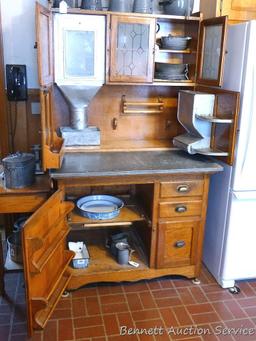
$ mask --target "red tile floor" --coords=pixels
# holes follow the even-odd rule
[[[36,332],[32,339],[38,341],[77,340],[91,341],[148,340],[181,340],[205,341],[224,340],[228,341],[235,340],[256,340],[256,281],[238,283],[241,289],[240,295],[232,295],[226,290],[220,288],[205,268],[200,277],[202,285],[194,285],[189,279],[176,279],[169,277],[153,280],[134,283],[108,284],[91,285],[70,293],[69,297],[61,299],[52,317],[44,331]],[[28,340],[26,333],[26,321],[25,300],[22,273],[8,273],[5,277],[7,297],[0,297],[0,341],[19,341]],[[132,333],[136,327],[142,334],[127,334],[129,328]],[[126,335],[120,335],[120,327],[124,327],[121,332]],[[232,335],[223,335],[229,331]],[[147,336],[145,332],[153,334]]]

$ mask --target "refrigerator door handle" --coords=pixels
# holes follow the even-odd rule
[[[239,200],[256,200],[256,191],[246,191],[242,192],[232,192],[236,199]]]

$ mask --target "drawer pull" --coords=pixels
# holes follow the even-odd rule
[[[181,185],[177,187],[177,192],[182,193],[186,193],[190,191],[190,187],[187,185]]]
[[[182,248],[186,245],[185,241],[178,241],[173,245],[177,248]]]
[[[187,207],[185,206],[178,206],[175,208],[175,212],[180,213],[185,213],[187,211]]]

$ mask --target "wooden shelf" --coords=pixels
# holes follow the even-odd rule
[[[51,296],[54,295],[56,288],[58,288],[60,282],[61,282],[65,272],[74,256],[74,254],[72,251],[66,250],[64,252],[64,259],[63,263],[60,268],[61,270],[60,272],[53,281],[54,285],[49,288],[45,288],[46,293],[45,293],[44,297],[47,302],[51,300]],[[34,294],[35,296],[36,297],[40,297],[40,292],[36,292],[36,289]],[[51,283],[47,283],[50,285],[51,285]]]
[[[197,52],[195,51],[193,51],[189,49],[184,50],[180,50],[166,49],[161,49],[161,48],[158,50],[156,51],[160,53],[165,53],[180,54],[192,54]]]
[[[224,118],[220,118],[212,116],[202,116],[197,114],[195,115],[198,119],[212,123],[229,124],[231,124],[235,121],[232,119]]]
[[[139,264],[138,269],[130,265],[122,265],[118,264],[116,259],[111,254],[109,249],[105,245],[101,244],[86,244],[89,254],[90,258],[88,267],[84,269],[76,269],[70,268],[71,274],[76,276],[79,274],[97,275],[97,274],[109,272],[120,272],[126,270],[126,271],[143,270],[148,269],[148,266],[145,254],[141,246],[141,242],[137,240],[137,235],[136,237],[134,233],[130,232],[129,239],[131,239],[131,248],[135,250],[131,256],[131,260]]]
[[[40,328],[44,328],[47,322],[50,317],[52,312],[57,304],[60,298],[67,286],[71,278],[71,276],[69,273],[68,275],[64,274],[61,278],[56,289],[54,293],[51,297],[48,303],[46,308],[39,311],[35,314],[35,321]],[[36,298],[34,301],[37,302]]]
[[[137,205],[134,203],[129,203],[124,206],[120,211],[120,213],[116,218],[108,220],[92,220],[82,216],[75,212],[75,210],[69,214],[68,221],[72,226],[72,229],[77,229],[77,226],[73,226],[76,225],[81,225],[85,228],[96,227],[102,227],[125,226],[129,226],[133,224],[131,223],[138,221],[142,221],[146,219],[144,215]]]
[[[198,149],[194,149],[193,147],[193,151],[199,154],[210,156],[228,156],[229,154],[230,153],[226,152],[219,150],[214,150],[210,148]]]
[[[65,228],[65,229],[60,230],[54,241],[47,249],[44,253],[38,256],[39,255],[32,256],[31,262],[30,265],[30,271],[33,273],[40,273],[48,263],[49,260],[55,252],[57,248],[63,241],[68,234],[70,230],[69,228]],[[33,243],[37,244],[37,240],[35,239],[31,239],[31,248],[33,244]],[[42,241],[44,240],[40,240],[41,242],[41,246],[39,243],[39,248],[43,247],[44,242]],[[35,250],[38,248],[36,247],[33,249]]]
[[[150,14],[139,13],[129,12],[120,12],[104,11],[86,10],[78,8],[70,8],[69,10],[68,8],[68,13],[75,14],[82,14],[103,15],[115,15],[139,17],[166,19],[171,20],[175,22],[183,22],[194,21],[199,22],[201,19],[200,13],[195,13],[194,15],[188,16],[178,16],[162,14],[158,13]],[[52,12],[59,13],[59,9],[57,8],[52,8]]]
[[[192,87],[197,86],[195,85],[197,84],[190,80],[172,80],[174,81],[169,80],[155,79],[154,80],[152,84],[152,85],[163,86],[167,86],[188,87]]]

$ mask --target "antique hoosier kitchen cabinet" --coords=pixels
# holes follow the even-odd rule
[[[54,59],[59,52],[54,47],[58,43],[53,22],[60,14],[37,4],[37,39],[39,78],[41,90],[42,144],[44,170],[49,169],[56,191],[27,221],[23,229],[24,268],[27,298],[29,334],[35,329],[44,328],[64,290],[76,289],[88,283],[97,282],[133,281],[174,274],[194,278],[199,276],[207,202],[209,175],[223,169],[212,159],[208,159],[203,156],[192,156],[171,147],[172,138],[182,133],[183,129],[176,119],[178,90],[189,89],[215,95],[214,117],[208,119],[212,123],[211,145],[208,151],[202,150],[202,154],[214,155],[229,163],[233,161],[236,126],[239,94],[220,89],[225,48],[226,17],[201,21],[200,16],[181,17],[164,15],[86,11],[74,9],[59,19],[67,18],[71,25],[64,35],[73,51],[64,52],[60,61],[54,66]],[[86,146],[67,144],[61,136],[64,127],[75,126],[71,121],[77,118],[72,101],[80,91],[72,92],[71,100],[66,88],[53,83],[62,79],[65,86],[65,65],[74,78],[77,68],[87,72],[83,67],[84,62],[72,41],[82,37],[87,41],[92,41],[95,51],[87,52],[86,63],[92,66],[87,75],[86,91],[95,77],[102,82],[100,89],[94,92],[87,110],[85,129],[90,144],[91,138],[98,140],[100,130],[100,142]],[[87,194],[112,194],[124,199],[125,205],[117,218],[110,220],[96,221],[80,216],[74,208],[76,199]],[[131,257],[140,266],[136,268],[129,265],[119,265],[106,247],[106,242],[113,233],[125,231],[134,250]],[[104,19],[104,79],[95,76],[99,66],[94,58],[99,40],[97,30],[88,28],[82,31],[72,26],[71,14],[83,26],[83,16]],[[78,270],[71,267],[73,252],[67,250],[67,240],[77,241],[82,240],[86,243],[90,258],[88,268]],[[162,37],[170,34],[191,36],[189,48],[183,50],[163,49],[158,44]],[[184,64],[188,69],[181,79],[161,79],[155,68],[157,64]],[[80,66],[70,61],[70,54],[75,53]],[[214,48],[207,41],[215,39]],[[55,71],[59,62],[63,70]],[[124,58],[130,58],[128,64]],[[132,44],[126,43],[131,38]]]

